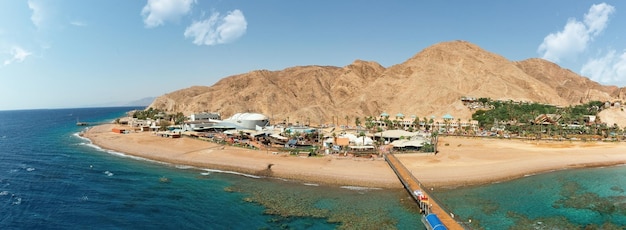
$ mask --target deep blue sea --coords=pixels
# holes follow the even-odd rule
[[[93,123],[109,122],[136,108],[124,107],[120,108],[102,108],[0,111],[0,229],[338,229],[424,229],[417,209],[405,190],[327,186],[320,186],[271,178],[257,178],[142,160],[97,148],[76,134],[86,128],[74,125],[77,121]],[[507,182],[473,187],[435,190],[434,195],[458,217],[474,229],[592,229],[623,229],[626,224],[626,166],[561,171],[533,176]]]
[[[121,154],[99,149],[76,134],[86,128],[75,125],[78,120],[89,123],[110,122],[135,108],[102,108],[0,111],[0,229],[337,229],[423,229],[418,211],[404,190],[319,186],[270,178],[255,178],[232,174],[213,172],[202,169],[171,165],[128,157]]]

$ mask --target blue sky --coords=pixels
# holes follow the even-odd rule
[[[386,67],[403,62],[428,46],[444,41],[465,40],[514,61],[537,57],[544,58],[604,84],[626,86],[626,5],[624,1],[508,1],[278,1],[135,0],[80,1],[76,0],[31,0],[27,1],[0,1],[0,110],[46,108],[80,107],[130,101],[163,94],[195,85],[211,85],[224,77],[259,69],[278,70],[293,66],[310,65],[345,66],[358,59],[378,62]]]

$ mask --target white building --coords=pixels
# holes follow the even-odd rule
[[[191,114],[190,117],[190,121],[195,121],[212,120],[220,120],[221,118],[220,114],[218,113],[209,113],[203,112],[205,113]]]
[[[263,114],[255,113],[237,113],[232,116],[216,124],[217,127],[230,128],[241,129],[256,130],[256,126],[264,127],[269,125],[269,118]]]

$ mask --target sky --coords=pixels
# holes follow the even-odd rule
[[[605,85],[626,86],[626,5],[626,1],[586,1],[556,0],[500,1],[496,0],[476,1],[386,1],[370,0],[356,1],[306,0],[298,1],[274,0],[260,1],[238,0],[227,1],[191,0],[35,0],[19,1],[0,1],[0,110],[86,107],[127,102],[160,95],[196,85],[210,86],[225,77],[261,69],[280,70],[293,66],[316,65],[345,66],[357,60],[375,61],[386,67],[401,63],[429,46],[446,41],[465,40],[515,62],[530,58],[543,58]]]

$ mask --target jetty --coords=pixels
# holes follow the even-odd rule
[[[443,209],[432,196],[428,195],[428,191],[422,185],[402,163],[392,153],[385,153],[384,157],[387,162],[400,180],[405,188],[417,203],[423,213],[422,221],[425,225],[427,229],[434,229],[438,230],[449,229],[465,229],[461,224],[454,219],[453,214]]]

